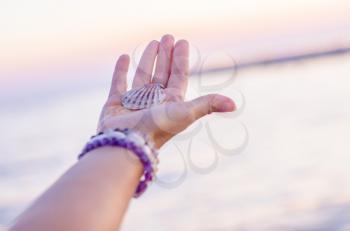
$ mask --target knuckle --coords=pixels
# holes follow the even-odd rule
[[[209,94],[205,96],[203,96],[203,99],[205,103],[205,110],[206,110],[205,114],[210,114],[214,111],[213,107],[214,101],[217,96],[217,94]]]

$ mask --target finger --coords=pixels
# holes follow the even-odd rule
[[[158,128],[158,130],[162,131],[161,134],[170,134],[175,135],[183,130],[196,120],[204,116],[213,112],[229,112],[235,110],[236,107],[234,103],[230,98],[220,95],[215,94],[211,94],[197,98],[191,101],[185,102],[180,102],[170,103],[163,107],[155,107],[150,110],[151,116],[150,115],[151,120],[144,124],[152,125]]]
[[[143,53],[136,71],[132,86],[132,88],[138,88],[143,86],[148,83],[150,83],[152,75],[154,63],[155,59],[157,55],[159,44],[159,42],[154,40],[148,44]]]
[[[180,95],[180,97],[184,98],[186,91],[188,79],[189,65],[189,45],[187,41],[185,40],[179,40],[175,45],[172,58],[171,71],[167,87],[177,89]]]
[[[127,80],[126,82],[128,69],[129,67],[130,59],[128,55],[125,54],[120,56],[115,66],[115,70],[114,71],[111,85],[109,93],[108,101],[112,101],[110,100],[116,101],[120,100],[121,95],[126,91],[127,87]]]
[[[174,45],[174,39],[172,35],[164,35],[161,40],[159,45],[158,54],[155,70],[154,79],[153,77],[152,82],[161,84],[164,86],[166,86],[170,74],[171,58],[171,57]]]
[[[229,98],[225,96],[217,94],[210,94],[208,95],[202,96],[195,99],[191,101],[186,102],[187,105],[189,109],[192,113],[194,120],[196,120],[200,118],[213,112],[230,112],[235,110],[236,106],[234,102]]]

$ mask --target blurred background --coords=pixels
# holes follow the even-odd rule
[[[239,113],[223,116],[213,115],[198,122],[165,146],[161,152],[159,180],[141,199],[132,202],[124,223],[124,230],[200,230],[350,230],[349,136],[350,132],[350,2],[346,0],[310,0],[306,1],[264,0],[172,1],[162,0],[135,1],[83,0],[34,0],[30,1],[0,0],[0,126],[3,131],[0,148],[0,230],[4,230],[19,213],[70,166],[75,163],[77,153],[95,130],[100,109],[106,97],[115,61],[120,54],[129,53],[132,57],[130,80],[141,51],[149,40],[158,39],[164,34],[171,33],[178,39],[187,38],[191,44],[191,73],[188,99],[212,92],[225,94],[235,99],[241,109]]]

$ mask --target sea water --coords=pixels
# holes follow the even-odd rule
[[[123,225],[125,230],[173,230],[350,230],[350,218],[350,149],[349,145],[350,129],[350,56],[341,56],[277,65],[262,66],[232,73],[228,71],[204,76],[191,78],[189,88],[188,99],[215,92],[230,96],[235,99],[241,111],[225,116],[214,114],[200,120],[163,147],[160,153],[160,169],[157,181],[141,198],[132,201]],[[58,95],[47,100],[35,100],[24,104],[12,105],[11,110],[2,111],[0,118],[2,133],[0,159],[0,223],[3,229],[34,199],[59,177],[65,170],[75,163],[77,153],[95,129],[100,108],[106,97],[106,87],[97,86],[85,91]]]

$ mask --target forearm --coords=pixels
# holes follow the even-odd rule
[[[129,202],[132,197],[142,172],[142,165],[134,154],[124,149],[113,147],[104,147],[92,151],[71,168],[22,215],[17,221],[11,230],[15,231],[20,230],[82,230],[86,231],[91,230],[115,230],[120,224]]]
[[[170,35],[164,35],[160,42],[154,41],[150,42],[143,53],[137,68],[131,91],[127,91],[127,76],[130,60],[129,55],[121,55],[116,64],[109,95],[101,114],[98,128],[98,132],[103,132],[103,139],[99,140],[98,135],[84,149],[82,155],[93,148],[97,148],[86,155],[41,196],[17,221],[11,230],[15,231],[66,230],[64,231],[115,230],[119,227],[130,200],[136,189],[139,196],[147,187],[147,183],[154,179],[157,167],[157,153],[152,144],[159,148],[174,135],[182,131],[197,119],[209,113],[216,112],[229,112],[235,110],[235,105],[231,99],[220,95],[210,94],[187,102],[183,101],[187,86],[187,80],[189,69],[189,43],[185,40],[180,40],[174,43],[174,38]],[[108,144],[130,148],[134,153],[121,148],[111,147],[99,147]],[[143,99],[143,105],[139,100],[136,108],[127,106],[131,101],[136,106],[136,99]],[[131,97],[126,103],[123,101],[125,94]],[[145,176],[138,186],[141,174]],[[139,132],[143,138],[135,136]]]

